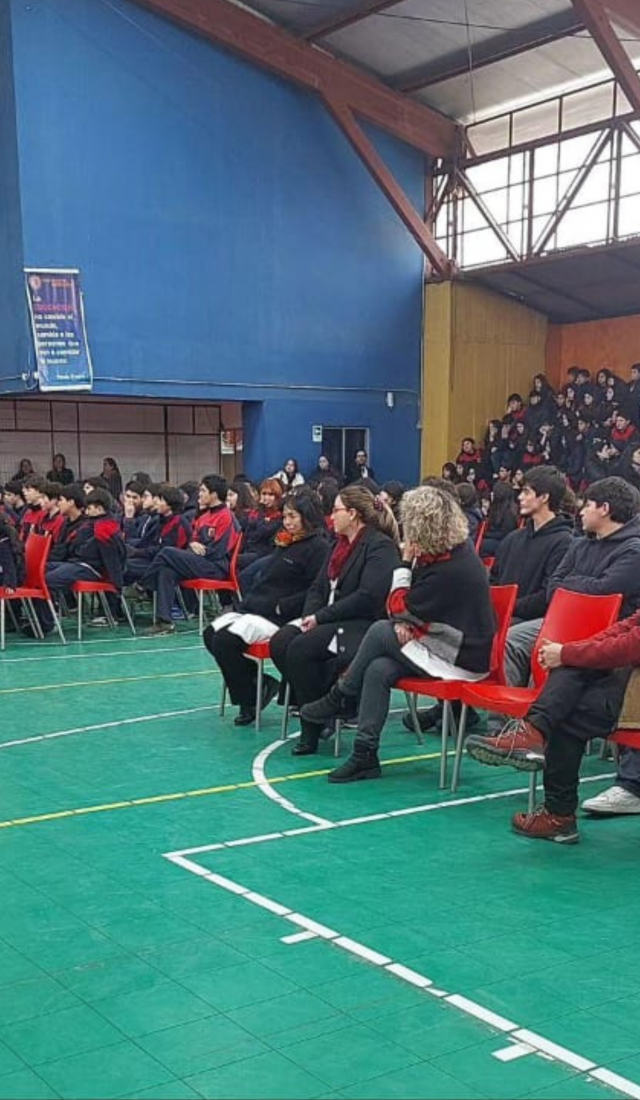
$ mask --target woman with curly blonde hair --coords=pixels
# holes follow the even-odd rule
[[[351,757],[327,778],[334,783],[380,777],[381,771],[377,753],[380,735],[388,714],[391,690],[398,679],[407,675],[471,681],[482,679],[488,674],[495,626],[487,574],[468,537],[468,524],[458,503],[450,493],[424,485],[405,494],[400,510],[405,536],[402,565],[395,572],[387,605],[388,619],[371,625],[346,673],[326,696],[301,708],[301,717],[307,722],[322,725],[351,711],[358,700],[358,730]]]

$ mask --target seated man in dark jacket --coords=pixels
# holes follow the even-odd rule
[[[616,727],[631,669],[640,666],[640,612],[636,614],[583,641],[566,644],[546,642],[540,650],[540,661],[551,673],[540,695],[523,720],[512,722],[498,738],[470,737],[466,745],[470,755],[484,763],[510,765],[519,770],[532,771],[544,764],[544,804],[531,813],[515,813],[511,825],[520,835],[563,843],[576,843],[578,839],[576,815],[580,763],[589,739],[607,737]],[[612,813],[638,813],[640,809],[631,805],[608,811]],[[589,799],[582,807],[593,812]],[[605,794],[618,789],[624,795],[624,788],[615,787]]]
[[[567,550],[547,584],[547,603],[557,588],[595,595],[621,593],[624,598],[622,615],[629,614],[640,605],[640,493],[618,476],[592,483],[586,492],[586,501],[581,513],[586,537],[570,540]],[[509,632],[506,659],[507,682],[512,686],[526,686],[530,676],[530,655],[541,625],[544,608],[539,615],[512,627]]]

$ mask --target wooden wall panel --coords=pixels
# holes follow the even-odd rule
[[[530,389],[532,376],[545,370],[545,351],[548,324],[546,318],[519,304],[475,286],[455,283],[428,287],[426,301],[423,432],[423,473],[439,473],[442,463],[458,454],[460,438],[469,434],[479,439],[483,436],[487,419],[503,415],[507,394],[516,391],[526,397]]]
[[[566,382],[566,371],[573,365],[583,366],[595,374],[602,367],[610,368],[626,380],[629,376],[629,368],[632,363],[640,361],[640,315],[624,317],[566,325],[550,325],[546,354],[546,373],[552,385],[559,386]]]

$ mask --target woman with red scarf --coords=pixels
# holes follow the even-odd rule
[[[302,708],[302,719],[321,726],[358,708],[358,729],[351,757],[328,776],[329,782],[338,783],[380,777],[379,738],[387,717],[392,687],[403,676],[472,681],[483,679],[489,672],[495,626],[487,572],[469,540],[467,521],[452,494],[431,486],[423,486],[404,494],[401,510],[405,538],[402,566],[396,571],[388,604],[388,620],[372,624],[346,673],[324,697]]]
[[[332,514],[337,541],[327,564],[321,569],[308,593],[299,625],[290,623],[271,638],[271,657],[292,689],[292,698],[299,707],[318,698],[329,689],[356,654],[360,642],[373,622],[385,616],[385,604],[394,571],[399,562],[397,525],[390,509],[363,486],[353,485],[342,490],[335,500]],[[308,755],[318,751],[319,726],[302,721],[300,739],[292,751],[294,755]]]
[[[240,611],[221,615],[204,632],[203,641],[221,670],[233,703],[240,707],[234,724],[238,726],[250,725],[255,719],[257,672],[255,661],[245,659],[246,648],[252,643],[267,640],[285,623],[301,613],[309,587],[328,554],[329,546],[322,510],[315,494],[304,488],[287,495],[284,499],[282,529],[275,536],[275,547],[255,583],[245,594]],[[272,677],[264,676],[262,706],[267,706],[279,689],[279,682]]]

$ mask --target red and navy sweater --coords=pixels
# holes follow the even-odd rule
[[[206,549],[205,556],[209,561],[229,564],[230,556],[240,536],[238,525],[231,511],[226,504],[221,504],[198,515],[192,524],[191,541],[198,542],[204,545]]]
[[[86,564],[94,569],[99,576],[113,584],[118,588],[122,588],[126,549],[119,523],[113,516],[89,517],[84,515],[75,521],[66,523],[62,538],[55,548],[56,552],[54,560]]]

